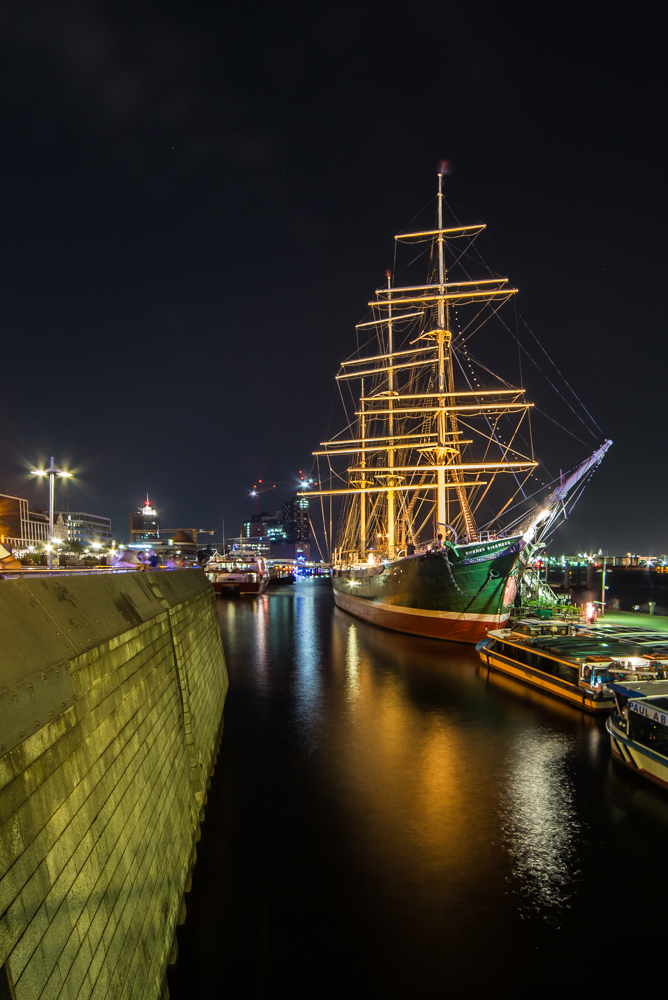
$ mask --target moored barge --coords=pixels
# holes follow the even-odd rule
[[[575,624],[567,621],[542,621],[527,619],[515,622],[511,628],[493,630],[476,647],[482,662],[490,670],[499,671],[545,692],[561,698],[586,711],[596,713],[608,712],[615,707],[614,695],[606,686],[617,681],[653,681],[663,677],[668,667],[668,637],[664,634],[626,628],[620,631]],[[665,648],[649,648],[661,644]]]

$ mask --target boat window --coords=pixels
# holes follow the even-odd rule
[[[555,676],[563,680],[577,685],[579,681],[579,672],[577,667],[559,661],[555,661]]]
[[[534,667],[536,662],[536,655],[531,649],[525,648],[518,648],[516,647],[513,652],[514,659],[519,663],[530,667]]]
[[[551,675],[555,675],[556,662],[553,659],[543,656],[538,655],[536,659],[536,667],[542,672]]]
[[[631,739],[663,756],[668,758],[668,727],[652,721],[632,710],[628,713],[629,727],[629,735]]]

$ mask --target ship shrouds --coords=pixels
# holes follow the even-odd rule
[[[347,428],[313,454],[329,466],[331,488],[308,491],[339,503],[339,534],[332,552],[334,597],[338,606],[370,622],[399,631],[475,643],[508,618],[522,572],[609,447],[608,441],[552,490],[538,507],[526,501],[535,491],[527,485],[536,468],[531,431],[531,407],[522,387],[497,374],[471,354],[470,342],[516,293],[503,276],[474,277],[482,262],[474,246],[484,224],[443,226],[443,175],[438,175],[436,228],[395,236],[397,250],[407,246],[414,258],[428,259],[426,284],[395,286],[390,272],[370,304],[372,319],[357,326],[359,349],[342,363],[337,379],[343,400],[349,404]]]

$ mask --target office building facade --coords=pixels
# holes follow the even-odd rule
[[[280,559],[302,559],[308,562],[311,557],[309,503],[309,498],[296,496],[284,504],[282,511],[278,511],[273,515],[267,512],[252,515],[250,520],[242,525],[240,537],[226,540],[233,549],[242,548],[252,549],[265,556]]]
[[[45,544],[49,542],[49,529],[48,516],[41,511],[29,508],[27,500],[9,495],[0,494],[0,541],[9,549],[20,556],[40,543]]]
[[[69,542],[77,542],[85,546],[94,544],[111,545],[112,539],[112,530],[111,519],[97,515],[93,515],[86,512],[78,512],[62,511],[61,513],[67,529],[67,537]]]
[[[310,537],[311,531],[309,509],[309,498],[305,496],[295,496],[283,505],[283,525],[287,543],[294,546],[295,558],[303,558],[308,562],[310,558]]]
[[[160,520],[156,510],[152,507],[147,494],[146,501],[142,508],[129,514],[129,540],[130,544],[145,541],[157,540],[160,536]]]

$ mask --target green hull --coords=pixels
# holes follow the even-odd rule
[[[405,557],[382,565],[335,570],[332,577],[337,606],[376,624],[415,634],[475,643],[507,620],[515,598],[525,545],[521,535],[457,548],[451,547]]]

